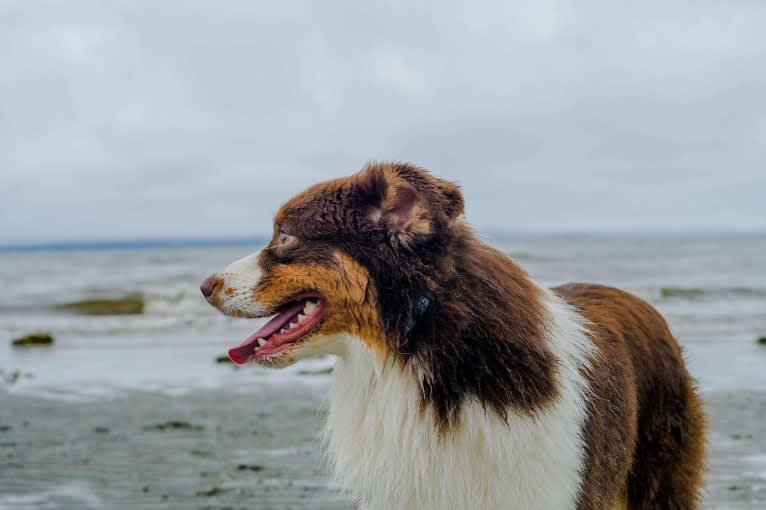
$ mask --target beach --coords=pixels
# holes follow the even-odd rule
[[[317,442],[322,420],[318,405],[320,398],[313,387],[299,384],[291,388],[262,388],[251,397],[232,400],[224,390],[205,390],[192,395],[176,396],[150,392],[133,392],[118,399],[86,402],[64,402],[18,397],[5,398],[0,421],[0,508],[115,509],[145,508],[168,509],[221,509],[354,508],[329,485]]]
[[[173,396],[150,392],[133,392],[120,398],[87,402],[65,402],[16,396],[5,397],[0,417],[0,508],[7,509],[235,509],[352,509],[354,504],[328,483],[318,438],[322,422],[323,384],[297,383],[290,387],[263,387],[246,398],[233,399],[225,390],[205,390],[191,395]],[[710,473],[704,509],[754,509],[766,506],[766,391],[710,394],[706,398],[712,421]]]
[[[250,247],[229,247],[0,253],[0,285],[13,291],[0,297],[0,509],[352,509],[354,504],[331,483],[319,442],[333,359],[308,360],[282,371],[218,363],[217,358],[256,328],[253,321],[225,318],[203,302],[196,287],[203,277],[250,251]],[[766,239],[760,237],[689,239],[513,239],[492,240],[546,286],[569,281],[592,281],[619,286],[646,298],[664,314],[684,349],[687,364],[703,395],[710,418],[710,455],[704,509],[753,509],[766,507],[766,348],[755,341],[766,332]],[[147,305],[140,315],[86,316],[62,310],[56,306],[78,300],[111,298],[139,294]],[[9,340],[37,330],[50,331],[56,341],[49,347],[11,348]]]

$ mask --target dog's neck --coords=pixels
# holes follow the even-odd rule
[[[553,296],[546,295],[547,343],[558,361],[557,399],[531,416],[510,406],[504,418],[474,397],[463,400],[447,429],[441,428],[438,413],[423,397],[425,389],[421,384],[429,367],[417,365],[417,358],[411,358],[406,365],[393,357],[385,358],[356,338],[348,338],[335,367],[324,439],[338,483],[363,501],[362,509],[428,510],[474,508],[504,508],[509,501],[518,501],[521,508],[568,508],[576,498],[583,448],[579,433],[584,419],[584,380],[579,368],[586,365],[589,345],[578,316]],[[534,459],[558,458],[554,469],[542,474]],[[549,491],[551,486],[560,487],[562,491]]]
[[[380,311],[384,349],[404,368],[405,374],[417,376],[416,385],[422,388],[421,397],[424,404],[434,409],[440,427],[447,428],[464,400],[475,399],[502,416],[511,407],[533,414],[556,397],[555,377],[556,363],[545,340],[543,292],[520,267],[502,253],[466,235],[444,246],[440,258],[433,259],[433,268],[421,261],[417,271],[413,270],[409,281],[404,283],[376,280],[376,288],[387,291],[376,296]],[[418,318],[416,312],[421,296],[434,296],[428,310]]]

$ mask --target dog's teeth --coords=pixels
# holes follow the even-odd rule
[[[299,314],[298,316],[298,320],[299,322],[303,321],[306,317],[307,316],[303,314]]]
[[[263,347],[268,342],[263,338],[258,338],[257,341],[259,347]]]
[[[318,304],[313,301],[308,300],[310,301],[307,301],[304,307],[304,311],[306,315],[310,314],[316,307],[317,305]]]
[[[297,322],[293,322],[292,324],[291,322],[289,328],[292,329],[298,326],[298,323]]]
[[[286,328],[282,328],[284,329],[281,329],[280,334],[283,334],[287,332],[288,330]]]

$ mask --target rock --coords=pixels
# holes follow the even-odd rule
[[[54,340],[52,335],[47,332],[35,332],[19,338],[12,340],[12,346],[49,346],[53,344]]]
[[[762,336],[758,338],[757,337],[756,342],[757,344],[766,346],[766,336]]]
[[[116,299],[97,299],[77,301],[56,306],[57,309],[69,311],[83,315],[94,315],[98,316],[109,315],[138,315],[143,313],[145,304],[142,296],[127,296],[127,297]]]
[[[199,431],[204,430],[204,426],[200,425],[195,425],[185,421],[168,421],[160,424],[148,425],[143,427],[144,430],[156,430],[160,431],[173,430],[190,430]]]
[[[261,471],[265,469],[264,467],[260,465],[248,464],[239,464],[237,467],[238,471],[250,471],[257,472]]]
[[[233,364],[233,363],[230,358],[226,355],[221,355],[223,356],[218,356],[216,359],[216,363],[223,364]]]
[[[219,496],[225,493],[230,491],[232,489],[226,489],[218,487],[214,487],[209,490],[197,491],[195,496],[204,497],[212,497]]]

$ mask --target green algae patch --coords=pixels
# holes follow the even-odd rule
[[[128,296],[128,297],[116,299],[94,299],[78,301],[64,304],[56,306],[57,309],[68,311],[84,315],[105,316],[110,315],[140,315],[144,312],[145,302],[141,296]]]
[[[12,340],[12,346],[19,347],[26,347],[35,346],[33,347],[49,346],[53,344],[54,340],[53,336],[47,332],[35,332],[16,339]]]
[[[679,298],[690,299],[699,298],[705,295],[705,291],[701,289],[695,288],[667,287],[664,287],[660,289],[661,297],[666,298]]]

